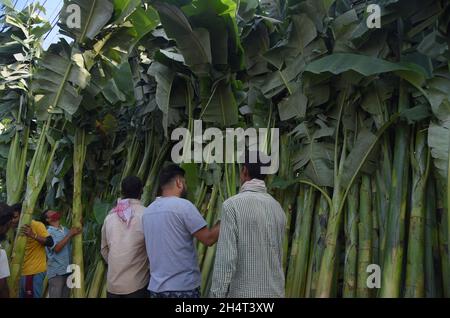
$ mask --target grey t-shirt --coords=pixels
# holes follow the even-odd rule
[[[142,219],[147,252],[150,264],[150,281],[148,289],[153,292],[180,291],[185,291],[194,289],[200,286],[201,278],[196,251],[193,240],[193,234],[207,225],[206,222],[197,209],[190,201],[176,197],[158,197],[150,206],[145,209]]]

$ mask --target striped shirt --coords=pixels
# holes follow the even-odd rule
[[[285,280],[282,262],[284,232],[285,234],[286,218],[284,212],[280,205],[272,196],[267,193],[264,182],[256,179],[244,183],[239,194],[230,198],[223,203],[223,207],[220,232],[211,287],[211,296],[221,298],[227,297],[232,298],[265,298],[284,297]]]

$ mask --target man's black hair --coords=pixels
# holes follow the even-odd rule
[[[20,203],[18,203],[13,205],[12,204],[11,208],[13,212],[18,212],[20,214],[22,210],[22,204]]]
[[[161,191],[164,186],[165,186],[174,180],[177,176],[184,177],[185,175],[185,170],[175,164],[171,164],[162,169],[160,173],[159,178],[159,191]]]
[[[0,227],[9,223],[13,217],[13,211],[10,206],[4,203],[0,203]]]
[[[262,163],[261,160],[261,152],[258,152],[246,150],[245,153],[245,157],[243,165],[244,166],[246,167],[250,178],[253,179],[265,180],[266,176],[266,174],[261,174],[262,167],[266,167],[270,166],[270,162],[268,163]]]
[[[142,195],[143,186],[142,182],[139,177],[133,176],[128,176],[122,181],[121,186],[122,195],[124,199],[140,199],[141,195]]]
[[[50,224],[47,221],[47,212],[51,211],[48,209],[47,209],[43,211],[40,216],[40,220],[44,225],[48,226]]]

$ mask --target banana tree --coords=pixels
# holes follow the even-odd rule
[[[169,2],[157,1],[151,2],[158,12],[163,27],[168,37],[175,39],[179,51],[182,55],[182,61],[198,78],[199,92],[202,110],[199,118],[208,122],[217,123],[224,127],[236,124],[238,120],[238,112],[237,105],[232,88],[233,79],[232,74],[243,68],[243,57],[236,20],[236,2],[228,0],[213,1],[199,0],[194,1],[187,1],[180,7]]]
[[[2,118],[12,117],[15,123],[15,133],[11,143],[7,161],[6,172],[7,204],[17,204],[22,198],[27,158],[28,145],[30,133],[30,124],[33,113],[33,98],[29,88],[32,81],[36,62],[42,55],[42,40],[44,35],[50,28],[50,24],[38,15],[44,8],[38,3],[33,3],[18,12],[7,2],[3,5],[4,13],[3,18],[4,26],[1,35],[0,72],[2,76],[0,80],[0,101]]]
[[[50,136],[50,132],[51,116],[45,123],[40,133],[35,152],[28,171],[26,183],[27,185],[25,195],[22,206],[22,211],[19,224],[19,229],[23,226],[31,223],[32,218],[39,195],[45,182],[46,177],[52,163],[55,152],[59,143]],[[11,275],[9,279],[9,285],[12,297],[18,297],[19,287],[19,283],[25,252],[27,238],[18,231],[14,244],[11,263]]]
[[[87,145],[86,138],[86,133],[83,129],[77,128],[75,134],[74,142],[73,165],[74,170],[73,195],[72,226],[80,228],[82,227],[83,210],[81,193],[82,189],[83,169],[86,156]],[[81,276],[81,280],[80,282],[81,288],[74,288],[74,298],[85,298],[84,281],[84,277],[83,248],[82,250],[83,242],[82,236],[78,235],[73,240],[73,263],[80,267]]]

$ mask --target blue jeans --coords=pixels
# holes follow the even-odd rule
[[[22,276],[20,280],[20,298],[41,298],[43,293],[43,283],[46,276],[46,272],[38,273],[37,274]]]

